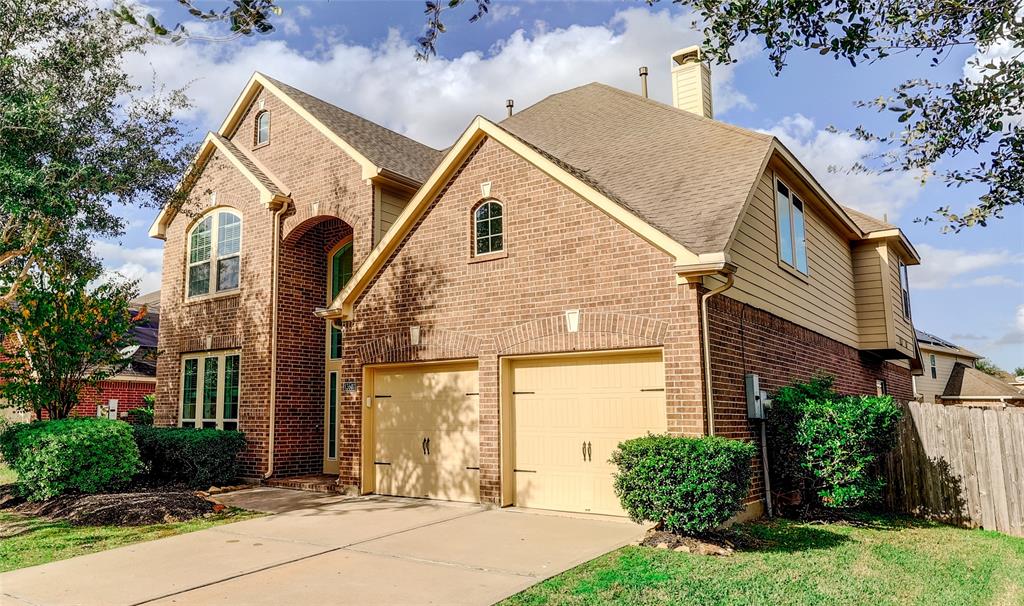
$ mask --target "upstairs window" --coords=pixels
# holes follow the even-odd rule
[[[330,255],[329,265],[330,297],[328,303],[332,302],[344,288],[353,275],[353,251],[352,242],[344,244]],[[331,359],[341,359],[343,351],[343,334],[341,329],[332,322],[330,328],[329,355]]]
[[[474,230],[474,249],[477,256],[503,251],[503,207],[501,203],[496,201],[487,201],[478,206],[474,212],[473,220]]]
[[[776,181],[776,211],[778,231],[779,255],[780,261],[804,274],[808,273],[805,238],[805,215],[804,204],[782,181]]]
[[[909,280],[907,271],[907,267],[902,261],[898,261],[898,267],[901,291],[902,299],[902,303],[904,316],[907,320],[911,320],[911,306],[909,294]]]
[[[188,297],[195,297],[238,289],[240,278],[241,217],[234,211],[222,210],[209,215],[200,220],[188,235]]]
[[[929,359],[930,357],[930,374],[932,379],[937,379],[937,368],[936,357],[934,354],[930,354]]]
[[[270,131],[270,125],[271,115],[269,111],[263,111],[257,115],[256,119],[255,136],[255,145],[261,145],[269,143]]]

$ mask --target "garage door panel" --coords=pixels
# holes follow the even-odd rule
[[[515,468],[537,473],[515,473],[517,502],[520,506],[624,515],[611,485],[615,468],[607,460],[621,441],[651,433],[663,433],[667,426],[664,392],[664,371],[660,354],[648,352],[514,361],[512,376]],[[583,444],[588,444],[587,457],[582,454]]]
[[[475,502],[479,500],[479,479],[477,470],[467,468],[479,466],[479,419],[478,374],[475,367],[422,366],[374,371],[375,410],[374,415],[374,443],[375,461],[391,463],[377,466],[377,493],[401,496],[425,497]]]

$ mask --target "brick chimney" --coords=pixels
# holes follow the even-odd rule
[[[673,104],[676,108],[691,112],[709,118],[713,118],[710,68],[704,58],[699,46],[691,46],[672,53],[672,84]]]

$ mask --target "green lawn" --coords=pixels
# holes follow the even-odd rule
[[[865,518],[863,526],[800,523],[781,521],[744,525],[741,531],[766,542],[762,547],[723,558],[692,555],[642,547],[627,547],[587,563],[536,586],[503,602],[502,606],[598,604],[648,605],[687,604],[724,604],[793,605],[834,604],[875,606],[916,604],[925,605],[1024,605],[1024,540],[981,530],[968,530],[894,517]]]
[[[259,513],[235,509],[229,509],[213,517],[197,519],[185,522],[134,527],[101,526],[97,527],[76,527],[66,523],[0,512],[0,572],[51,562],[131,544],[190,532],[264,515]]]

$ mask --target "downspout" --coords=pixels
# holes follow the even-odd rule
[[[702,326],[704,375],[705,379],[706,411],[708,420],[707,427],[707,435],[711,436],[715,435],[714,420],[714,405],[712,389],[712,379],[709,334],[709,322],[707,308],[708,299],[725,291],[733,286],[734,278],[732,271],[722,271],[726,279],[724,284],[706,293],[701,296],[701,322]]]
[[[287,201],[274,213],[271,299],[272,303],[271,316],[270,386],[269,403],[268,448],[268,456],[267,471],[262,478],[269,479],[274,473],[276,402],[277,352],[278,285],[279,280],[278,271],[281,242],[281,217],[288,207]]]

